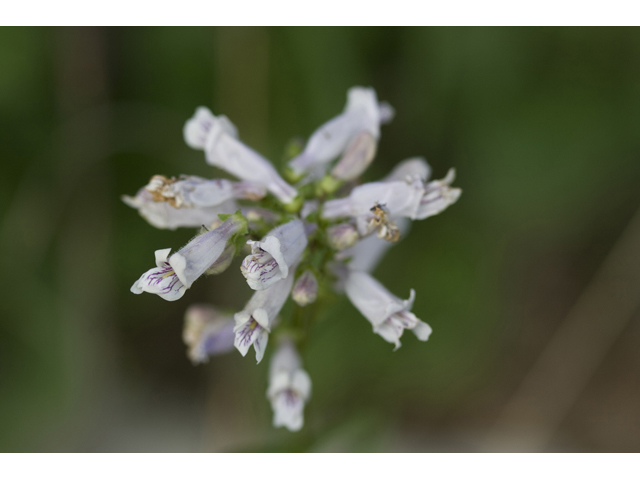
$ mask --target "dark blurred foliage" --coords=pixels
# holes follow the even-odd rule
[[[640,205],[640,29],[577,28],[1,28],[0,33],[0,231],[2,273],[0,315],[0,449],[7,451],[473,451],[490,449],[484,440],[611,250]],[[181,301],[169,303],[152,294],[132,295],[128,289],[140,274],[153,266],[153,250],[184,245],[194,231],[157,231],[119,200],[122,194],[134,194],[153,174],[219,176],[182,139],[182,125],[199,104],[230,117],[244,141],[282,167],[285,144],[294,136],[307,137],[316,127],[342,110],[347,89],[354,85],[371,86],[398,111],[393,123],[383,127],[379,153],[365,180],[378,179],[404,158],[424,154],[439,179],[454,165],[463,194],[459,202],[440,215],[412,225],[411,234],[388,254],[375,275],[396,294],[405,298],[412,287],[418,292],[414,312],[435,330],[426,345],[407,334],[398,352],[378,336],[345,298],[338,299],[317,322],[303,360],[313,380],[313,396],[305,411],[306,427],[298,434],[272,429],[270,407],[265,397],[268,363],[233,354],[194,368],[187,359],[181,335],[183,313],[189,304],[206,300],[231,310],[240,309],[251,294],[236,266],[221,276],[199,280]],[[576,343],[580,356],[558,357],[558,368],[582,373],[586,379],[565,412],[540,412],[551,437],[538,449],[566,451],[636,451],[640,449],[640,324],[636,315],[617,319],[622,333],[601,346],[602,356],[588,361],[591,348]],[[633,305],[640,304],[640,291],[620,290]],[[554,390],[542,383],[539,389],[553,408]],[[600,316],[594,320],[606,326],[612,319]]]

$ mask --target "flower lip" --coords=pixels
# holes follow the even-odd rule
[[[179,299],[184,295],[186,288],[177,275],[170,264],[166,261],[171,248],[156,250],[155,255],[157,268],[153,268],[142,274],[140,278],[131,286],[130,291],[135,294],[140,294],[146,291],[147,292],[156,294],[165,300],[170,301],[174,301]]]
[[[255,290],[266,290],[281,279],[288,278],[290,271],[290,266],[297,261],[307,245],[307,240],[304,223],[300,220],[293,220],[274,229],[261,241],[247,241],[253,252],[243,260],[241,270],[251,288]]]
[[[395,349],[400,347],[400,338],[405,329],[412,330],[419,340],[426,341],[431,333],[431,329],[428,325],[417,318],[411,311],[415,298],[415,292],[412,288],[408,300],[402,300],[391,293],[381,284],[367,273],[351,271],[348,276],[345,285],[346,294],[352,303],[371,324],[375,333],[379,334],[382,338],[391,343],[395,344]]]

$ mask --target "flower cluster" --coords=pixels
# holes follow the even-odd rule
[[[432,329],[411,312],[415,294],[413,289],[406,301],[396,297],[370,274],[387,249],[406,232],[411,220],[421,220],[439,213],[460,198],[460,189],[450,187],[455,177],[453,168],[442,180],[430,180],[431,169],[423,157],[402,161],[389,175],[377,182],[358,184],[358,179],[374,159],[380,135],[380,126],[391,121],[395,111],[385,102],[379,102],[373,88],[353,87],[348,92],[345,110],[313,132],[305,147],[292,156],[285,171],[286,181],[268,160],[239,140],[236,127],[224,116],[215,116],[206,108],[200,106],[184,126],[184,139],[190,147],[204,151],[206,162],[235,176],[239,181],[183,176],[175,179],[156,174],[135,196],[122,198],[153,226],[163,229],[199,228],[199,234],[173,254],[170,248],[155,250],[156,267],[145,272],[130,288],[133,293],[149,292],[169,301],[179,300],[198,278],[206,274],[219,274],[229,267],[237,255],[244,256],[239,269],[254,292],[245,307],[231,315],[209,305],[197,304],[187,309],[183,336],[191,360],[197,364],[236,348],[244,357],[253,346],[258,363],[264,358],[270,335],[278,342],[272,359],[267,396],[274,410],[274,424],[295,431],[303,427],[303,409],[311,394],[311,379],[302,366],[298,349],[303,342],[313,312],[306,306],[326,300],[333,292],[344,293],[370,323],[374,332],[398,349],[404,329],[411,330],[420,341],[427,341]],[[289,316],[280,315],[290,296],[294,304]]]

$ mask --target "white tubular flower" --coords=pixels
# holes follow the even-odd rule
[[[244,357],[247,353],[252,344],[255,348],[257,364],[262,360],[268,341],[268,336],[274,321],[287,299],[292,288],[293,282],[293,274],[277,282],[267,290],[256,291],[243,310],[235,314],[235,340],[234,345]]]
[[[192,208],[216,206],[233,199],[261,200],[266,194],[266,189],[260,184],[253,182],[235,182],[224,179],[217,179],[209,180],[195,176],[185,176],[178,179],[169,179],[160,175],[155,175],[145,189],[153,195],[154,201],[159,202],[166,201],[176,208]]]
[[[431,175],[431,168],[424,158],[420,157],[414,157],[405,160],[396,165],[389,175],[382,180],[383,182],[402,181],[409,183],[416,179],[422,180],[424,182],[428,181]]]
[[[218,215],[223,214],[230,214],[236,211],[238,207],[235,201],[229,200],[221,204],[211,207],[189,208],[177,208],[173,206],[167,201],[154,201],[154,195],[145,188],[140,189],[135,197],[125,196],[121,197],[124,202],[131,207],[137,209],[140,215],[150,224],[156,228],[174,230],[181,227],[199,227],[203,225],[209,225],[218,219]]]
[[[410,184],[404,181],[394,181],[392,182],[372,182],[354,188],[349,196],[345,198],[327,201],[324,206],[322,216],[327,219],[350,217],[360,217],[373,218],[371,211],[375,205],[382,205],[390,217],[405,217],[414,218],[417,213],[424,191],[424,185],[420,182],[414,182]]]
[[[405,217],[415,220],[420,220],[439,213],[458,200],[461,193],[461,189],[449,187],[455,176],[455,170],[451,169],[444,179],[426,183],[415,175],[404,181],[388,181],[368,183],[354,188],[349,196],[345,198],[327,201],[324,206],[322,216],[327,219],[350,217],[356,217],[361,234],[369,233],[365,227],[374,216],[372,210],[377,204],[383,207],[390,218]]]
[[[248,241],[252,249],[252,254],[246,257],[242,263],[241,270],[251,288],[255,290],[264,290],[268,288],[279,280],[285,278],[289,275],[290,266],[297,261],[307,245],[304,223],[300,220],[293,220],[285,224],[278,226],[270,232],[260,241]]]
[[[222,116],[216,117],[206,107],[199,107],[193,117],[186,122],[184,129],[184,137],[187,144],[193,148],[205,151],[207,163],[220,168],[243,180],[254,182],[262,185],[283,203],[290,203],[297,195],[297,190],[283,180],[269,161],[237,139],[237,132],[227,118]]]
[[[402,300],[392,294],[381,284],[367,273],[351,271],[345,285],[346,294],[352,303],[373,326],[373,331],[383,337],[387,342],[395,344],[395,351],[401,346],[400,339],[405,328],[412,330],[418,339],[422,341],[427,341],[432,331],[429,325],[419,320],[411,311],[415,297],[415,292],[412,288],[409,300]]]
[[[287,340],[283,340],[271,360],[269,385],[267,396],[271,403],[274,413],[273,426],[278,427],[284,426],[291,431],[299,431],[304,423],[303,412],[304,406],[311,396],[311,380],[306,371],[301,368],[300,358],[293,344]]]
[[[157,267],[146,272],[131,286],[131,293],[140,294],[144,291],[157,294],[166,300],[173,301],[182,297],[187,289],[218,260],[223,253],[227,243],[232,237],[246,229],[246,220],[240,215],[234,214],[222,223],[218,228],[197,236],[181,249],[169,257],[170,248],[155,251]]]
[[[316,301],[318,290],[318,283],[316,277],[310,270],[305,270],[299,277],[295,283],[291,294],[293,301],[300,306],[305,306]]]
[[[289,165],[295,175],[300,175],[308,172],[320,165],[325,165],[344,152],[350,145],[352,141],[362,133],[368,133],[375,144],[380,136],[380,124],[390,121],[393,115],[393,109],[387,104],[378,104],[375,90],[371,88],[353,87],[347,92],[347,104],[342,114],[330,120],[317,129],[311,136],[303,152],[291,161]]]
[[[185,321],[183,333],[183,339],[188,348],[188,356],[194,364],[207,362],[209,357],[228,353],[234,349],[234,341],[235,335],[233,331],[235,324],[233,316],[223,314],[213,307],[205,304],[197,304],[189,307],[185,314]]]

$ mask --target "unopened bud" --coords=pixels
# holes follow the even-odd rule
[[[342,223],[328,228],[327,231],[328,242],[335,250],[343,250],[352,246],[358,241],[359,237],[357,229],[352,225],[348,223]]]
[[[300,306],[304,306],[312,303],[317,299],[318,285],[316,277],[310,270],[306,270],[297,280],[293,288],[291,296],[294,301]]]

